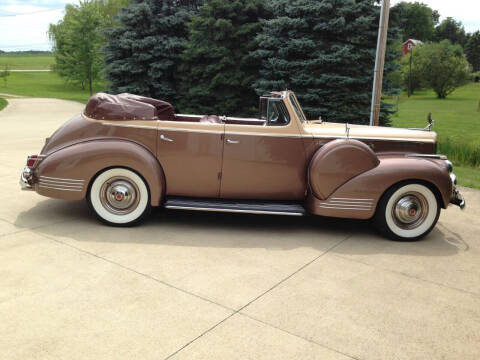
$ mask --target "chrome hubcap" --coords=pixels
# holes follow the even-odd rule
[[[125,215],[133,211],[138,205],[140,193],[137,186],[130,179],[123,177],[115,177],[106,181],[102,186],[100,192],[100,199],[103,206],[110,212],[117,215]]]
[[[417,192],[410,192],[402,195],[396,200],[392,209],[392,216],[397,226],[403,229],[411,230],[423,224],[428,214],[428,203],[425,197],[421,194]]]

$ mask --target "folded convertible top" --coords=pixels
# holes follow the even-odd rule
[[[97,93],[90,98],[84,111],[85,115],[91,118],[101,120],[160,120],[175,121],[174,108],[170,103],[155,99],[127,93],[116,95],[112,95],[104,93]]]

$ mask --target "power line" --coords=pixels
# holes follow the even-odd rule
[[[41,13],[55,11],[65,9],[62,7],[60,8],[48,9],[40,10],[32,12],[26,13],[21,13],[4,15],[0,15],[0,18],[12,17],[16,17],[20,16],[36,14]]]

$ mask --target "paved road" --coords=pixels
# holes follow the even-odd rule
[[[480,359],[480,192],[464,189],[468,204],[465,213],[454,207],[442,213],[439,225],[424,241],[413,243],[388,242],[372,233],[368,223],[317,218],[298,218],[164,211],[159,211],[143,226],[130,229],[108,228],[96,222],[83,202],[66,202],[43,198],[34,193],[20,191],[17,181],[27,154],[38,152],[45,137],[73,114],[82,110],[75,102],[41,99],[9,99],[10,105],[0,113],[0,179],[2,203],[0,209],[0,359],[252,359]]]

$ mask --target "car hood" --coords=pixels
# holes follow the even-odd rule
[[[412,129],[387,127],[359,125],[353,125],[349,124],[349,137],[361,140],[367,139],[376,140],[406,141],[432,143],[436,143],[437,139],[437,133],[433,131],[414,130]],[[317,138],[343,138],[347,137],[346,124],[314,121],[309,121],[303,124],[305,132],[311,134]]]

